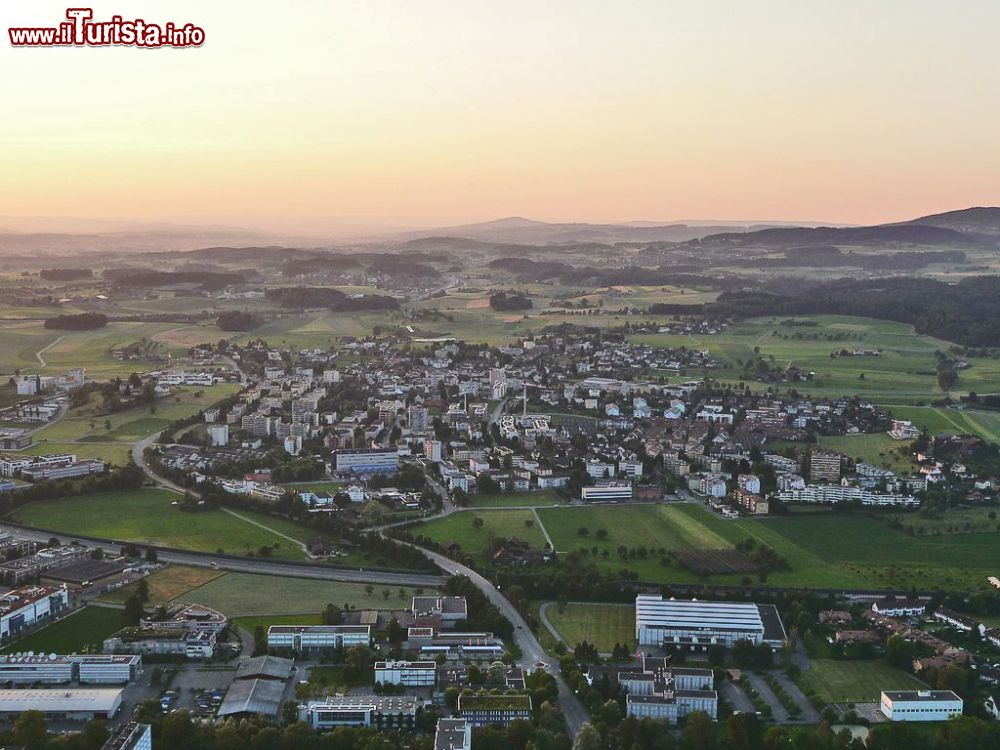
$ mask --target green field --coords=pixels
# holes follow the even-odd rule
[[[191,590],[207,583],[221,576],[224,572],[210,568],[170,565],[145,577],[148,587],[149,598],[147,604],[151,606],[166,604]],[[124,603],[138,588],[137,582],[119,588],[98,597],[99,600],[114,603]]]
[[[455,542],[465,551],[485,561],[491,539],[517,537],[542,550],[545,544],[545,538],[539,528],[534,513],[529,510],[483,510],[481,511],[462,511],[428,523],[415,525],[411,530],[413,534],[424,534],[444,546]],[[474,524],[474,518],[482,519],[483,525],[478,529]]]
[[[548,619],[562,637],[567,646],[571,649],[581,642],[586,641],[595,645],[600,653],[611,653],[616,644],[624,644],[633,650],[635,642],[635,619],[634,606],[629,604],[604,604],[569,602],[560,607],[557,603],[552,603],[547,610]]]
[[[944,433],[949,434],[969,434],[976,435],[992,442],[1000,442],[1000,412],[968,409],[953,409],[938,407],[894,406],[890,410],[894,417],[911,421],[916,426],[932,435]]]
[[[359,609],[408,609],[417,589],[406,587],[375,585],[371,594],[367,592],[365,584],[238,573],[228,573],[181,596],[177,601],[203,604],[236,618],[282,615],[314,615],[322,612],[327,603]]]
[[[776,586],[823,588],[862,588],[977,589],[985,587],[987,575],[995,575],[999,536],[986,516],[956,512],[950,522],[956,532],[989,530],[993,533],[948,533],[949,515],[938,529],[918,514],[902,514],[903,526],[927,524],[924,533],[911,536],[865,514],[821,511],[760,519],[725,520],[694,503],[669,505],[540,508],[536,511],[560,556],[577,549],[585,552],[584,560],[613,575],[625,569],[637,573],[641,581],[661,583],[740,583],[745,576],[735,574],[697,575],[669,556],[670,551],[681,549],[721,550],[751,538],[772,548],[788,562],[789,570],[771,572],[766,582]],[[447,546],[453,540],[485,566],[488,535],[518,535],[541,549],[545,539],[537,525],[524,527],[532,511],[464,511],[411,528],[413,534],[424,534]],[[619,548],[636,549],[645,546],[647,557],[621,557]],[[484,528],[475,530],[471,521],[476,515],[484,518]],[[598,529],[607,530],[607,539],[597,539]],[[589,533],[580,535],[581,526]]]
[[[63,619],[5,647],[0,653],[13,653],[31,651],[38,653],[53,653],[64,654],[90,652],[100,653],[103,640],[124,626],[121,609],[93,606],[88,606]]]
[[[863,702],[877,702],[882,690],[926,689],[926,685],[911,675],[893,667],[882,661],[870,661],[815,659],[808,670],[802,671],[801,684],[804,689],[816,693],[826,703]]]
[[[246,554],[266,545],[278,545],[272,551],[272,557],[300,559],[305,557],[301,547],[286,536],[301,542],[309,536],[309,530],[292,523],[247,511],[232,512],[220,509],[194,513],[184,512],[171,503],[178,501],[178,494],[158,489],[141,490],[100,494],[36,502],[16,509],[10,518],[25,524],[50,529],[71,535],[75,533],[208,552],[222,551],[231,554]]]
[[[131,444],[126,443],[90,442],[39,442],[22,452],[31,455],[41,455],[57,453],[73,453],[81,460],[86,459],[99,459],[105,461],[108,465],[123,466],[127,464],[131,453]]]
[[[0,332],[0,372],[11,373],[16,369],[29,373],[53,374],[66,371],[74,367],[86,367],[88,377],[98,379],[126,376],[132,372],[151,369],[150,363],[121,361],[113,355],[114,349],[143,339],[152,340],[164,332],[177,327],[171,323],[113,322],[102,328],[89,331],[62,331],[45,329],[42,320],[6,322]],[[162,353],[181,353],[181,347],[164,347]],[[41,364],[36,355],[40,352],[45,364]]]
[[[108,415],[96,414],[90,405],[72,410],[59,422],[43,428],[36,433],[36,439],[43,442],[64,443],[88,439],[101,438],[124,442],[133,442],[161,430],[171,421],[190,416],[236,392],[239,387],[235,384],[220,384],[210,387],[177,389],[167,397],[158,400],[151,406],[144,406],[127,409]]]
[[[484,494],[469,495],[469,506],[475,508],[489,508],[542,506],[560,504],[565,502],[554,490],[543,490],[534,492],[499,494],[494,495]]]
[[[793,384],[799,392],[813,396],[836,397],[855,394],[886,404],[907,404],[945,396],[936,383],[934,352],[949,350],[948,342],[915,333],[910,326],[888,321],[846,316],[818,315],[795,317],[795,325],[786,324],[783,318],[759,318],[735,324],[719,335],[696,337],[668,334],[648,334],[631,336],[633,342],[666,347],[688,346],[708,349],[714,357],[722,359],[727,366],[709,371],[713,378],[736,383],[742,370],[738,361],[752,359],[757,346],[762,357],[778,366],[794,365],[815,375],[811,381]],[[970,391],[989,392],[1000,380],[1000,358],[975,358],[968,369],[962,371],[953,395]],[[842,348],[851,349],[882,350],[879,357],[830,357]]]
[[[818,441],[821,446],[844,454],[853,459],[863,461],[879,467],[890,470],[901,476],[915,473],[916,466],[912,457],[913,440],[903,441],[895,440],[886,433],[874,433],[833,436],[819,436]]]

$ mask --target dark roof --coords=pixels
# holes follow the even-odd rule
[[[234,681],[228,691],[218,711],[218,717],[247,713],[277,716],[287,686],[283,682],[272,680],[249,679]]]
[[[784,641],[787,636],[776,606],[772,604],[758,604],[757,606],[764,629],[763,637],[765,641]]]
[[[126,561],[88,560],[75,561],[46,571],[40,575],[46,579],[79,584],[89,581],[103,578],[120,573],[126,568]]]
[[[240,664],[235,675],[236,680],[252,679],[256,678],[276,680],[287,680],[292,676],[293,660],[272,656],[261,656],[251,658]]]

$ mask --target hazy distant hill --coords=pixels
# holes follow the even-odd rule
[[[965,233],[995,236],[1000,236],[1000,207],[975,207],[925,216],[903,223],[945,228]]]
[[[612,244],[622,242],[681,242],[731,230],[732,226],[723,225],[651,224],[640,222],[624,224],[554,223],[530,220],[518,216],[487,222],[403,233],[397,239],[408,240],[431,238],[462,238],[485,242],[536,245],[579,243]]]

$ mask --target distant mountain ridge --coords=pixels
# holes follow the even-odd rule
[[[683,242],[711,235],[733,231],[734,224],[728,222],[716,224],[691,224],[682,222],[662,223],[636,221],[618,224],[570,223],[552,223],[517,217],[508,217],[485,222],[402,233],[396,236],[396,240],[410,240],[458,238],[483,242],[531,245],[558,245],[580,243],[596,243],[601,244],[659,242]],[[745,231],[766,228],[774,225],[749,223],[734,226]]]
[[[940,227],[966,233],[1000,236],[1000,207],[973,207],[970,208],[934,214],[901,223]]]

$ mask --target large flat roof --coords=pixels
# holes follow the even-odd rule
[[[883,696],[887,697],[891,701],[914,701],[937,702],[952,702],[963,700],[954,692],[949,690],[941,691],[930,690],[926,691],[914,691],[882,691]]]
[[[90,712],[107,713],[116,709],[121,702],[122,688],[65,689],[0,689],[0,713],[17,713],[29,710],[36,710],[48,713],[63,712]]]
[[[765,627],[758,607],[755,603],[741,602],[726,602],[664,599],[659,596],[639,595],[636,599],[636,621],[639,626],[655,626],[694,630],[715,629],[724,629],[764,633]]]

